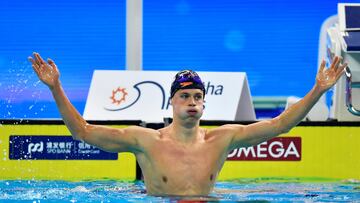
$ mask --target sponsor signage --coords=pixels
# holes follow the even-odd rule
[[[277,137],[265,142],[259,144],[255,146],[244,148],[239,148],[232,151],[228,154],[227,160],[240,161],[301,161],[301,137]]]
[[[118,154],[106,152],[95,147],[80,141],[75,140],[70,136],[21,136],[13,135],[9,137],[9,159],[14,160],[23,160],[21,159],[30,160],[118,160]]]
[[[172,110],[170,102],[170,87],[174,77],[177,72],[173,71],[125,71],[95,70],[93,74],[92,80],[83,116],[88,120],[141,120],[149,122],[162,122],[164,118],[172,117]],[[202,120],[225,120],[252,121],[256,119],[247,79],[246,74],[241,72],[198,72],[205,86],[205,109]]]

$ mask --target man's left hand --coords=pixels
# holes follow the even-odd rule
[[[347,63],[341,64],[342,57],[335,56],[331,65],[328,69],[325,69],[325,61],[323,60],[321,64],[318,72],[316,78],[316,82],[318,86],[321,90],[325,92],[326,91],[332,87],[344,73]]]

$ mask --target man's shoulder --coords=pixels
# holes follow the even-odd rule
[[[127,128],[126,129],[133,134],[137,134],[143,136],[155,136],[160,135],[160,131],[155,129],[143,127],[141,126],[131,126]]]
[[[241,126],[242,125],[234,124],[224,124],[226,125],[221,125],[216,127],[206,128],[205,128],[208,133],[224,133],[228,131],[229,131],[235,127]]]
[[[222,137],[226,135],[228,131],[229,126],[223,125],[222,126],[207,128],[203,128],[201,129],[205,132],[205,136],[208,138],[213,138]]]

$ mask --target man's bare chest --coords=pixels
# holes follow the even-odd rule
[[[149,151],[150,162],[152,163],[152,167],[158,172],[165,175],[174,177],[185,178],[193,178],[201,180],[206,180],[214,179],[216,175],[220,169],[223,163],[224,156],[224,152],[218,148],[216,148],[210,144],[197,144],[184,146],[170,143],[163,142],[165,143],[160,143],[155,147]]]

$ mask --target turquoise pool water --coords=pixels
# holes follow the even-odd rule
[[[174,197],[156,197],[147,195],[143,182],[139,181],[134,182],[104,181],[73,182],[59,181],[24,181],[0,181],[0,202],[15,202],[19,201],[36,202],[177,202],[181,200],[200,200],[203,202],[226,202],[245,201],[276,202],[280,201],[285,202],[360,202],[360,183],[356,181],[313,183],[289,182],[268,182],[246,181],[218,182],[215,187],[214,191],[207,197],[180,198]]]

